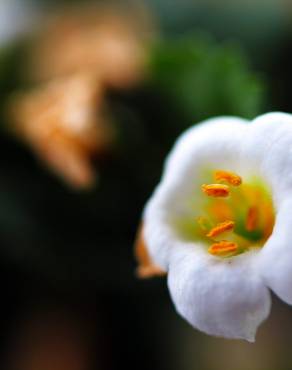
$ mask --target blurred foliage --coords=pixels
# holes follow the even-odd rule
[[[12,89],[18,88],[20,83],[20,78],[19,57],[22,53],[23,45],[18,44],[14,44],[7,47],[0,49],[0,82],[1,80],[0,86],[1,101],[2,103],[6,96],[7,95],[14,90]]]
[[[175,0],[170,3],[163,0],[148,0],[147,2],[151,7],[155,14],[159,19],[163,29],[166,34],[178,34],[184,32],[191,32],[197,29],[207,30],[219,40],[227,40],[225,39],[239,40],[244,47],[254,52],[253,58],[263,58],[266,54],[267,50],[275,52],[279,38],[286,34],[290,26],[290,8],[289,4],[278,0],[222,0],[218,1],[210,0]]]
[[[241,50],[235,46],[226,44],[220,45],[209,38],[194,35],[180,38],[156,44],[151,63],[152,77],[157,89],[167,96],[173,103],[169,106],[177,105],[188,122],[195,122],[212,116],[223,115],[236,115],[248,118],[256,116],[261,110],[263,104],[264,88],[261,80],[250,72],[247,62]]]

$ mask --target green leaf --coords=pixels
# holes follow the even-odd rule
[[[264,99],[264,87],[262,81],[251,72],[247,62],[241,50],[233,45],[218,44],[206,36],[196,36],[192,35],[166,41],[161,41],[153,48],[149,67],[151,85],[169,98],[172,104],[178,108],[188,125],[203,119],[220,115],[235,115],[247,118],[253,118],[261,112]]]

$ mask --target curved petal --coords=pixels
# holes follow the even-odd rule
[[[292,304],[292,197],[284,202],[283,203],[277,215],[276,222],[272,235],[262,250],[259,257],[259,268],[266,284],[268,286],[283,300],[288,304]]]
[[[174,248],[174,244],[179,239],[174,230],[172,222],[174,217],[182,217],[191,212],[195,217],[194,210],[190,208],[190,199],[195,199],[196,193],[200,194],[201,190],[197,191],[203,182],[202,175],[202,170],[204,167],[215,168],[227,168],[232,171],[237,169],[238,160],[241,154],[241,147],[244,140],[247,127],[247,121],[238,118],[228,117],[222,117],[206,121],[203,125],[195,126],[183,134],[178,140],[174,148],[167,159],[162,180],[145,208],[144,217],[145,224],[144,234],[150,254],[154,262],[165,270],[168,269],[170,250]]]
[[[212,335],[238,339],[244,339],[253,342],[257,328],[268,315],[270,310],[270,294],[254,269],[254,264],[258,255],[254,252],[244,254],[231,259],[219,259],[211,256],[199,250],[195,250],[191,246],[182,248],[173,254],[169,268],[168,283],[172,298],[178,312],[197,329]]]
[[[282,299],[292,305],[292,249],[291,245],[292,235],[292,200],[291,196],[292,182],[292,115],[290,114],[276,112],[263,115],[254,120],[249,129],[243,152],[246,163],[251,163],[256,167],[258,172],[262,175],[271,186],[276,214],[276,221],[272,235],[262,249],[259,257],[259,269],[266,284]]]
[[[292,148],[291,144],[292,140],[292,114],[274,112],[276,113],[270,113],[260,116],[253,121],[249,126],[248,133],[243,148],[241,161],[243,166],[248,167],[248,172],[252,169],[257,174],[265,178],[271,187],[276,208],[278,208],[282,200],[287,198],[287,192],[290,193],[292,185]]]
[[[188,180],[198,177],[198,171],[202,165],[210,165],[216,168],[221,165],[227,164],[230,169],[237,170],[242,145],[245,140],[245,133],[247,130],[249,121],[236,117],[219,117],[204,121],[192,127],[183,133],[178,139],[166,160],[162,182],[173,182],[182,181],[182,177]],[[187,179],[185,177],[185,175],[191,176]]]

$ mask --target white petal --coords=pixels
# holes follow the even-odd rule
[[[169,268],[168,283],[172,298],[178,312],[195,327],[202,331],[212,335],[230,338],[244,339],[253,342],[257,328],[268,315],[270,310],[270,293],[258,276],[254,264],[258,255],[250,252],[231,259],[220,259],[207,254],[199,249],[195,250],[190,246],[181,249],[173,253]]]
[[[243,152],[246,162],[257,168],[257,172],[266,179],[272,190],[274,205],[276,212],[276,221],[273,232],[271,236],[261,251],[259,261],[259,270],[267,285],[281,298],[288,303],[292,304],[292,207],[292,200],[291,196],[292,184],[292,115],[284,113],[270,113],[259,117],[251,123],[245,144]]]
[[[259,261],[259,269],[267,286],[268,286],[282,299],[287,303],[292,304],[292,197],[283,202],[276,218],[276,223],[272,235],[261,251]]]
[[[221,165],[227,165],[235,170],[238,168],[238,160],[241,150],[241,146],[245,139],[245,131],[247,130],[249,121],[235,117],[219,117],[204,121],[189,129],[178,138],[175,145],[167,159],[162,181],[181,181],[183,176],[186,183],[193,178],[196,178],[198,174],[198,169],[205,165],[209,165],[216,168]],[[186,175],[191,176],[190,178],[185,178]]]
[[[190,200],[201,194],[201,184],[205,181],[202,177],[202,168],[207,167],[211,170],[220,168],[236,171],[241,152],[242,143],[245,142],[245,134],[247,131],[247,121],[238,118],[228,117],[224,117],[210,120],[205,123],[191,128],[180,137],[167,160],[163,177],[161,182],[148,204],[145,210],[144,217],[144,223],[145,227],[144,232],[146,242],[153,261],[165,270],[168,268],[170,251],[175,247],[175,243],[179,238],[175,233],[172,223],[174,217],[185,217],[188,213],[193,211],[190,207]],[[193,214],[194,219],[197,215]]]
[[[248,168],[249,172],[252,168],[256,174],[261,175],[268,182],[271,187],[275,204],[277,208],[281,201],[286,199],[287,193],[290,193],[292,185],[292,121],[292,115],[284,113],[269,113],[259,117],[251,122],[242,153],[242,160]]]

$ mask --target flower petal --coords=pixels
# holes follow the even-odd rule
[[[292,305],[292,250],[291,246],[292,232],[292,200],[291,196],[292,182],[292,149],[291,145],[292,139],[292,114],[274,112],[266,114],[259,117],[254,120],[249,127],[250,131],[246,138],[243,152],[245,156],[245,161],[256,167],[259,174],[265,178],[272,190],[274,205],[276,213],[276,221],[272,235],[262,249],[259,257],[259,270],[266,284],[282,299]]]
[[[136,271],[137,276],[140,278],[148,278],[156,276],[163,276],[167,273],[161,269],[154,264],[149,255],[147,247],[144,239],[143,230],[143,225],[141,225],[138,231],[138,232],[135,243],[135,256],[138,263],[138,267]]]
[[[283,300],[289,304],[292,304],[292,250],[291,246],[292,234],[292,197],[284,202],[278,212],[272,236],[268,240],[261,252],[259,260],[259,268],[266,284]]]
[[[292,114],[274,112],[262,115],[257,118],[248,126],[249,130],[246,136],[242,154],[243,155],[242,162],[247,166],[254,169],[256,173],[266,179],[270,186],[272,191],[275,204],[277,209],[282,200],[286,200],[287,192],[290,193],[292,185],[292,149],[291,145],[292,139]]]
[[[257,328],[268,315],[270,310],[270,293],[258,276],[255,265],[258,256],[257,252],[250,252],[230,259],[220,259],[206,254],[203,250],[195,249],[190,245],[181,248],[177,251],[173,252],[169,268],[168,283],[172,298],[178,312],[195,327],[208,334],[230,338],[244,339],[253,342]]]

